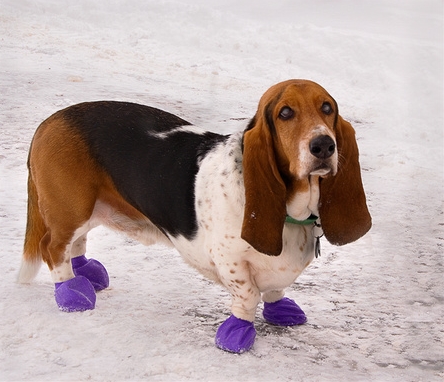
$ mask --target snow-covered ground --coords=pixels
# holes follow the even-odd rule
[[[129,380],[174,381],[436,381],[444,379],[444,369],[443,60],[443,3],[439,0],[273,0],[187,0],[89,0],[0,0],[0,257],[2,273],[0,303],[0,380],[55,381],[112,381]],[[338,101],[341,113],[357,130],[364,182],[374,223],[372,231],[356,243],[338,248],[323,242],[323,252],[289,290],[287,295],[295,299],[308,314],[308,323],[302,327],[278,328],[265,324],[258,309],[257,322],[258,338],[251,352],[238,356],[218,350],[213,344],[216,328],[229,314],[230,297],[222,288],[206,280],[182,262],[177,252],[158,246],[146,247],[101,227],[90,233],[88,255],[103,261],[111,276],[111,288],[99,293],[95,311],[68,314],[58,311],[53,298],[53,286],[46,266],[32,285],[15,284],[20,262],[26,215],[27,150],[34,131],[41,121],[60,108],[83,101],[108,99],[132,101],[159,107],[209,129],[226,133],[241,129],[254,114],[260,96],[272,84],[290,78],[310,78],[325,87]]]

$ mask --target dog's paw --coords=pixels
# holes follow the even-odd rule
[[[288,298],[284,297],[284,298],[273,303],[269,303],[265,302],[264,305],[263,315],[266,321],[272,324],[282,326],[291,326],[304,324],[308,320],[305,314],[299,306],[292,300]]]
[[[79,257],[73,258],[71,260],[74,274],[77,276],[84,276],[89,280],[96,291],[103,290],[109,286],[109,277],[107,272],[104,266],[98,261],[94,259],[87,259],[84,255]]]
[[[218,328],[215,340],[216,346],[223,350],[235,353],[242,353],[250,350],[254,343],[256,335],[256,331],[252,322],[240,319],[232,315]]]
[[[90,310],[94,309],[96,300],[95,290],[90,281],[85,277],[81,276],[77,276],[72,279],[59,283],[55,283],[55,299],[59,309],[66,312],[70,312]]]

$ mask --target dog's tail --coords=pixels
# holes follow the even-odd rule
[[[28,196],[27,221],[22,262],[18,277],[18,283],[29,283],[35,278],[42,264],[42,254],[40,248],[40,243],[47,230],[46,226],[38,206],[38,196],[36,186],[32,177],[31,171],[29,168],[28,185]]]

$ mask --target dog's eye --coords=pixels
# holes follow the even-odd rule
[[[328,102],[324,102],[322,105],[321,109],[324,114],[329,115],[333,112],[333,110],[332,105]]]
[[[294,112],[290,107],[286,106],[280,110],[279,117],[283,120],[288,120],[293,117],[294,113]]]

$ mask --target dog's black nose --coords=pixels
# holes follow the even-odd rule
[[[330,157],[334,154],[336,146],[335,143],[331,137],[327,135],[322,135],[315,138],[310,142],[309,146],[311,154],[320,159],[326,159]]]

